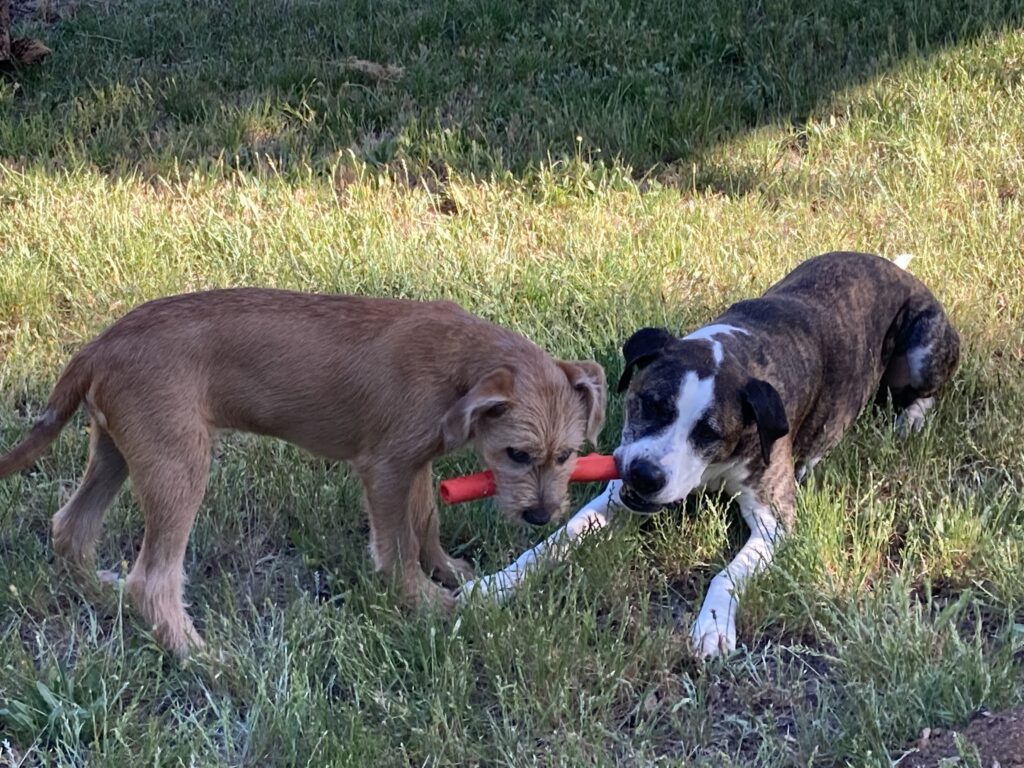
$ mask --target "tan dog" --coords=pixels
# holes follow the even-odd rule
[[[102,519],[129,474],[146,522],[142,547],[125,585],[131,600],[164,646],[180,656],[203,644],[183,606],[183,561],[189,535],[207,483],[212,441],[218,431],[240,430],[283,438],[315,454],[352,463],[362,480],[371,529],[371,552],[377,569],[398,579],[407,602],[451,605],[452,595],[429,579],[428,574],[453,587],[472,574],[468,563],[450,557],[440,544],[431,472],[431,460],[470,442],[496,476],[498,506],[511,518],[541,525],[563,512],[574,458],[586,439],[595,440],[603,422],[606,391],[603,369],[595,362],[557,362],[524,337],[469,314],[453,303],[322,295],[247,288],[189,294],[152,301],[135,309],[82,348],[65,368],[41,416],[25,440],[0,458],[0,478],[30,465],[45,451],[84,399],[92,424],[89,460],[81,485],[53,519],[54,548],[77,572],[91,576]]]

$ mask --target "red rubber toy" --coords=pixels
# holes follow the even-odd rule
[[[492,473],[488,470],[470,475],[448,479],[440,482],[440,497],[445,504],[453,505],[487,497],[496,494],[496,488]],[[613,457],[594,453],[579,457],[570,478],[570,482],[592,482],[612,480],[619,477]]]

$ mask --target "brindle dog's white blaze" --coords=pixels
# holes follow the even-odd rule
[[[463,601],[474,595],[480,595],[502,602],[511,597],[528,573],[563,559],[577,540],[592,532],[602,529],[610,523],[615,508],[621,505],[618,498],[619,484],[611,481],[602,493],[586,504],[567,521],[565,525],[542,542],[524,553],[506,568],[493,574],[465,582],[458,594],[458,598]]]
[[[714,394],[714,376],[700,380],[695,372],[688,372],[681,383],[677,400],[678,417],[662,432],[620,446],[614,453],[624,472],[635,460],[644,459],[652,462],[665,472],[666,480],[664,488],[649,501],[667,505],[685,497],[698,483],[708,465],[706,460],[695,451],[689,437],[696,423],[711,406]]]
[[[729,324],[716,323],[704,326],[687,335],[683,340],[706,340],[711,343],[713,355],[716,365],[720,365],[724,358],[724,352],[721,343],[714,338],[719,335],[731,336],[736,333],[749,334],[745,329]]]

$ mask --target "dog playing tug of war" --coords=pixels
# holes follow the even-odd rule
[[[320,456],[349,462],[362,481],[374,565],[395,581],[406,603],[452,609],[456,597],[446,587],[456,587],[473,573],[467,562],[449,556],[440,543],[431,467],[433,459],[470,443],[496,476],[498,507],[511,519],[539,526],[560,515],[566,505],[568,480],[583,442],[596,440],[604,419],[606,395],[604,368],[592,361],[557,361],[524,337],[466,312],[453,303],[310,294],[267,289],[241,288],[187,294],[146,302],[117,321],[72,357],[35,425],[24,440],[0,458],[0,478],[33,465],[83,402],[91,422],[89,460],[78,489],[52,519],[55,551],[80,579],[93,583],[95,551],[105,514],[129,475],[146,524],[141,549],[124,585],[131,602],[163,646],[180,657],[203,645],[183,603],[183,565],[189,535],[207,486],[212,442],[219,432],[237,430],[282,438]],[[116,579],[116,574],[98,572],[101,582]]]
[[[897,428],[903,437],[921,428],[938,391],[959,365],[959,336],[930,290],[906,271],[908,257],[890,261],[870,254],[833,252],[803,262],[760,297],[735,303],[710,323],[679,339],[665,329],[642,328],[623,345],[625,367],[618,388],[625,392],[625,421],[615,459],[621,481],[612,481],[600,495],[585,505],[558,531],[500,572],[464,584],[462,597],[481,594],[504,600],[531,569],[564,554],[571,541],[607,524],[618,509],[651,514],[699,489],[722,489],[735,500],[751,535],[731,563],[713,578],[690,635],[695,652],[708,657],[736,649],[735,613],[744,583],[771,563],[777,543],[795,524],[797,486],[827,451],[836,445],[862,410],[871,402],[890,403],[899,414]]]
[[[701,488],[721,488],[735,498],[752,535],[726,569],[714,577],[690,635],[696,652],[712,656],[735,649],[737,596],[748,579],[770,563],[779,538],[795,524],[797,485],[872,400],[893,403],[903,435],[919,429],[938,391],[959,364],[959,338],[936,299],[905,267],[874,255],[836,252],[808,259],[759,298],[738,302],[709,324],[679,339],[665,329],[643,328],[626,340],[619,392],[626,391],[625,421],[615,459],[620,476],[558,531],[502,572],[474,580],[469,563],[450,557],[441,545],[430,467],[435,458],[470,443],[495,476],[498,507],[512,519],[539,526],[559,517],[566,506],[569,477],[584,441],[596,441],[605,416],[605,374],[596,361],[556,361],[525,338],[465,312],[452,303],[309,294],[265,289],[229,289],[170,297],[140,305],[82,348],[68,363],[38,421],[24,440],[0,458],[0,478],[32,466],[83,402],[91,420],[89,461],[78,490],[53,518],[55,550],[81,578],[94,579],[95,548],[104,516],[129,474],[146,522],[141,551],[125,583],[129,596],[162,645],[181,657],[203,644],[183,606],[183,562],[188,538],[207,483],[212,441],[222,431],[238,430],[279,437],[324,457],[351,462],[363,483],[374,565],[397,580],[406,602],[452,608],[456,597],[429,577],[468,596],[483,593],[505,598],[536,563],[562,553],[570,540],[607,523],[616,508],[651,514]]]

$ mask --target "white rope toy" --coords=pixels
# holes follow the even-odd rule
[[[458,592],[458,600],[465,601],[478,594],[498,602],[503,602],[512,596],[530,572],[551,566],[564,559],[569,552],[583,537],[606,527],[611,521],[616,511],[623,506],[619,498],[620,483],[612,480],[602,493],[587,503],[568,520],[565,525],[539,544],[523,553],[512,564],[494,574],[467,581]]]

